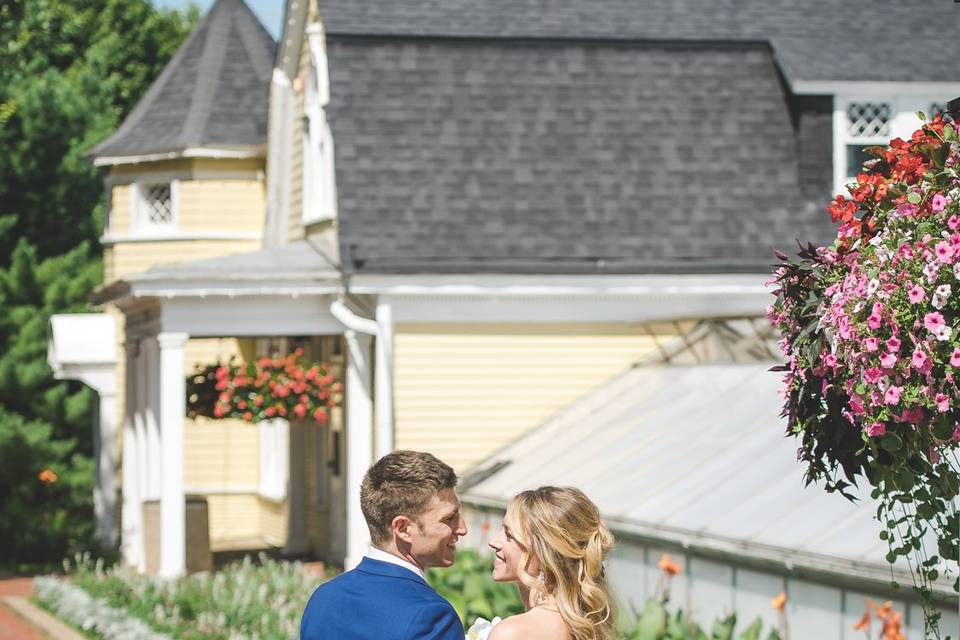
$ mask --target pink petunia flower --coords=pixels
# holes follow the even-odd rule
[[[879,346],[879,339],[875,337],[871,337],[864,340],[863,343],[864,348],[869,352],[874,352],[878,350]]]
[[[862,400],[859,396],[855,395],[850,396],[849,404],[850,410],[853,415],[861,415],[865,412]]]
[[[897,207],[897,212],[901,215],[907,217],[914,215],[918,209],[917,205],[910,203],[903,203]]]
[[[920,423],[923,419],[924,413],[922,407],[911,407],[911,408],[903,410],[900,417],[900,421],[905,423],[916,424]]]
[[[945,394],[941,393],[937,393],[934,400],[938,411],[945,412],[949,410],[950,406],[949,397]]]
[[[950,364],[955,367],[960,366],[960,347],[956,347],[951,355]]]
[[[870,384],[874,384],[878,382],[883,374],[883,371],[879,368],[873,367],[865,370],[864,373],[864,381]]]
[[[823,360],[824,365],[828,367],[835,368],[837,364],[837,359],[834,354],[830,353],[825,356]]]
[[[942,263],[946,264],[951,262],[954,255],[954,249],[951,243],[944,241],[938,242],[935,247],[935,252],[938,260]]]
[[[901,346],[901,341],[895,336],[893,336],[886,341],[887,349],[892,352],[898,352]]]
[[[908,290],[908,299],[911,304],[917,304],[925,299],[925,291],[921,285],[917,284]]]
[[[943,195],[938,193],[934,195],[931,201],[931,209],[934,213],[938,213],[943,211],[946,207],[949,201],[948,198]]]
[[[893,353],[886,353],[880,357],[880,364],[885,368],[890,369],[895,367],[897,360],[897,355]],[[960,365],[960,361],[958,361],[958,365]]]
[[[925,314],[924,319],[924,326],[929,332],[934,333],[941,327],[945,326],[945,321],[943,315],[937,311]]]
[[[955,231],[960,227],[960,218],[956,215],[952,215],[947,219],[947,224],[950,230]]]
[[[878,437],[884,435],[886,431],[886,425],[881,422],[874,422],[866,427],[866,432],[868,436],[873,437]]]
[[[919,369],[923,369],[926,365],[929,359],[928,355],[921,349],[917,348],[912,355],[912,359],[911,363],[914,368]]]
[[[892,385],[886,389],[884,396],[884,402],[889,405],[893,405],[899,403],[903,391],[902,387]]]

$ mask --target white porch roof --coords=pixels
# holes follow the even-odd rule
[[[577,486],[595,501],[613,530],[648,540],[779,565],[888,582],[891,573],[884,559],[888,546],[878,538],[879,525],[873,518],[876,505],[870,499],[854,504],[817,486],[803,487],[803,466],[796,461],[797,441],[784,436],[784,421],[781,416],[780,376],[768,371],[773,362],[743,364],[637,365],[483,462],[464,478],[463,501],[477,506],[501,508],[519,491],[544,485]],[[906,574],[900,574],[901,582],[911,582]],[[953,591],[944,583],[943,592]]]
[[[54,370],[55,376],[60,377],[64,369],[72,366],[111,365],[116,363],[116,346],[115,319],[105,314],[56,314],[49,319],[48,362]]]
[[[132,297],[153,297],[166,298],[190,296],[199,297],[222,295],[301,295],[315,293],[325,294],[336,291],[340,284],[340,272],[327,244],[319,238],[308,239],[248,252],[207,259],[187,261],[153,267],[141,273],[129,275],[94,292],[94,302],[100,304]]]

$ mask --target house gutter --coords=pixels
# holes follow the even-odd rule
[[[393,331],[392,308],[388,299],[381,297],[377,304],[376,319],[362,317],[352,310],[339,298],[330,304],[330,311],[334,318],[347,328],[346,339],[350,342],[355,342],[357,333],[375,337],[374,387],[375,391],[374,403],[375,407],[375,457],[378,459],[394,449],[393,357]],[[350,352],[355,354],[356,345],[351,344]]]

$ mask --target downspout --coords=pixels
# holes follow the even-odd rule
[[[347,307],[341,297],[330,304],[331,314],[350,331],[374,337],[376,350],[374,379],[375,391],[375,457],[378,459],[394,449],[393,365],[392,341],[393,331],[391,304],[386,300],[381,300],[377,306],[377,320],[362,317]],[[347,339],[352,340],[348,334]]]

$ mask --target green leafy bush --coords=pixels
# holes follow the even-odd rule
[[[454,606],[467,628],[479,617],[490,620],[497,616],[504,617],[523,612],[524,608],[518,590],[514,585],[497,583],[492,580],[492,556],[482,556],[471,550],[459,551],[454,565],[446,569],[430,569],[427,576],[431,585]]]
[[[660,603],[652,599],[647,601],[643,611],[637,615],[635,621],[621,625],[621,635],[626,640],[759,640],[763,637],[767,640],[780,640],[781,636],[777,630],[771,630],[763,636],[763,624],[759,618],[755,620],[740,633],[736,634],[737,614],[731,614],[714,622],[709,633],[703,630],[682,610],[671,613]]]
[[[212,574],[201,573],[172,580],[146,576],[118,567],[106,569],[101,561],[93,562],[88,554],[71,563],[65,563],[65,568],[73,584],[83,589],[93,597],[144,622],[157,631],[182,640],[229,640],[233,638],[260,638],[264,640],[285,640],[298,636],[300,616],[312,592],[326,578],[306,573],[300,563],[273,560],[261,555],[256,563],[249,556],[241,562],[230,565]]]

